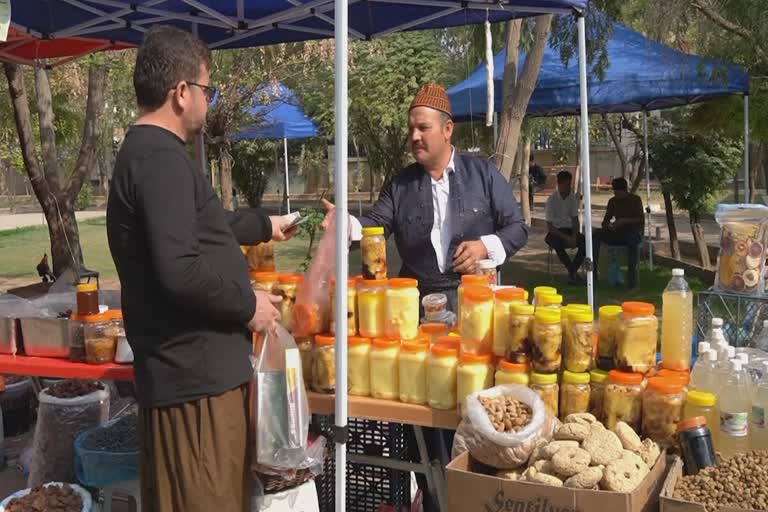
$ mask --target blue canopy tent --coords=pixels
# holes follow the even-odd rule
[[[291,214],[288,166],[288,139],[294,139],[314,137],[320,134],[315,122],[305,114],[299,105],[299,100],[293,91],[281,83],[266,86],[256,93],[259,103],[247,109],[247,113],[256,118],[262,118],[258,124],[246,126],[231,137],[234,140],[275,139],[283,139],[284,145],[284,182],[287,212]]]
[[[335,172],[336,224],[336,281],[335,308],[337,325],[344,325],[347,313],[348,237],[348,161],[348,38],[369,39],[400,31],[425,29],[503,21],[543,14],[571,14],[577,17],[581,102],[582,162],[585,178],[589,178],[588,127],[587,104],[585,16],[588,0],[245,0],[11,0],[11,24],[16,29],[41,39],[90,36],[117,42],[138,43],[150,25],[157,24],[172,24],[196,33],[213,49],[246,47],[329,37],[335,37]],[[346,445],[348,406],[346,386],[339,386],[335,400],[336,480],[336,510],[342,512],[346,509],[345,490],[347,459]],[[347,330],[339,330],[336,341],[336,382],[347,382]],[[426,472],[430,488],[440,488],[443,483],[440,471]],[[197,159],[203,160],[203,137],[198,137],[196,147]],[[593,304],[592,273],[588,272],[588,301]],[[441,509],[448,510],[444,494],[437,492]],[[591,259],[591,235],[587,234],[587,256]],[[407,467],[418,471],[413,464]]]

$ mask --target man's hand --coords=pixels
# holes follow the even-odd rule
[[[326,208],[326,214],[321,224],[321,228],[324,232],[329,227],[330,223],[331,214],[335,212],[335,205],[329,201],[323,198],[322,201],[323,206]]]
[[[272,230],[272,241],[284,241],[293,237],[298,232],[298,225],[292,228],[284,231],[284,230],[290,223],[288,216],[270,216],[269,218],[271,222]]]
[[[253,317],[247,326],[254,332],[270,331],[275,330],[276,322],[281,319],[281,315],[274,305],[281,302],[282,298],[257,289],[254,293],[256,297],[256,309]]]
[[[453,270],[458,273],[466,274],[475,272],[477,268],[477,262],[488,257],[487,249],[482,241],[478,240],[474,241],[467,241],[460,243],[454,255],[453,266]]]

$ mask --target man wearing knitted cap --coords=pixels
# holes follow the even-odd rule
[[[415,162],[393,177],[383,189],[371,212],[351,221],[352,240],[360,240],[362,227],[382,226],[386,236],[393,235],[402,261],[399,276],[417,278],[422,296],[437,292],[446,294],[451,311],[457,312],[457,288],[461,282],[461,274],[475,274],[480,260],[490,259],[498,267],[527,243],[527,229],[510,185],[491,162],[478,158],[459,154],[451,143],[453,125],[450,102],[444,88],[437,83],[428,83],[419,90],[411,104],[408,117],[409,141]],[[327,208],[334,207],[326,201]]]

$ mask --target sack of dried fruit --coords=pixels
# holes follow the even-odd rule
[[[501,469],[512,469],[525,465],[539,438],[549,440],[559,422],[552,414],[548,412],[544,403],[535,392],[526,387],[518,385],[501,385],[473,394],[467,400],[467,413],[457,430],[453,448],[453,458],[466,451],[479,461],[487,465]]]
[[[740,204],[736,205],[718,205],[715,217],[720,227],[720,246],[715,283],[715,290],[747,295],[761,294],[764,290],[763,276],[765,269],[765,248],[768,235],[768,207],[763,205]]]

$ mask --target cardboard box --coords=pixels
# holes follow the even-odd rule
[[[466,452],[447,465],[448,508],[449,512],[631,512],[652,512],[657,510],[659,496],[665,479],[667,468],[666,458],[662,455],[642,484],[633,493],[622,493],[564,488],[533,483],[512,481],[474,472],[476,464]]]
[[[673,497],[675,487],[678,481],[683,475],[683,460],[676,456],[670,464],[670,470],[664,483],[660,499],[661,505],[661,512],[706,512],[704,507],[700,504],[676,498]],[[760,512],[755,510],[742,509],[730,507],[720,507],[717,512]]]

